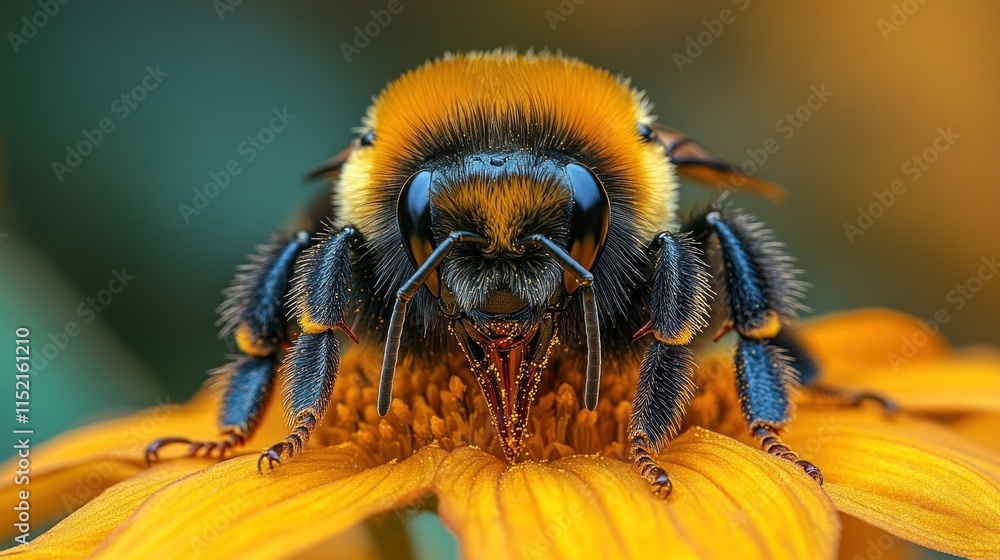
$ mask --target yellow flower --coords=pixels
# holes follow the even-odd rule
[[[658,456],[673,478],[674,490],[666,499],[657,498],[626,461],[625,435],[633,379],[628,375],[607,375],[598,411],[589,414],[579,403],[580,372],[562,371],[539,390],[525,444],[527,460],[514,466],[505,462],[481,394],[465,376],[459,361],[426,372],[401,369],[390,415],[380,419],[375,409],[378,359],[355,352],[344,357],[333,405],[315,439],[321,442],[267,476],[256,474],[257,449],[283,437],[286,429],[276,409],[242,455],[220,463],[205,459],[172,459],[145,469],[141,453],[146,442],[162,435],[213,436],[215,401],[205,392],[185,406],[155,409],[67,433],[32,452],[32,523],[80,508],[31,543],[3,552],[10,556],[65,558],[93,555],[99,558],[281,558],[334,549],[337,557],[369,557],[373,544],[358,527],[364,520],[404,508],[432,508],[456,535],[465,558],[636,558],[640,556],[770,558],[902,557],[914,552],[910,542],[961,556],[1000,558],[1000,356],[988,350],[953,351],[910,318],[888,311],[870,310],[821,318],[803,332],[826,372],[825,383],[875,390],[896,398],[904,412],[890,418],[874,407],[847,408],[808,391],[800,394],[797,418],[783,438],[806,459],[822,467],[826,482],[821,488],[795,465],[752,448],[736,403],[731,362],[721,354],[702,358],[698,390],[686,419],[687,429]],[[1,503],[12,504],[18,488],[8,478],[0,483]],[[13,523],[2,524],[11,539]]]

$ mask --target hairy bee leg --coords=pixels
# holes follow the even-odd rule
[[[283,457],[291,458],[300,453],[318,426],[318,422],[326,412],[339,368],[340,350],[336,334],[332,331],[321,333],[303,334],[296,340],[288,357],[286,384],[284,388],[286,413],[292,415],[292,429],[288,436],[262,453],[258,463],[258,470],[263,473],[263,464],[266,459],[269,469],[281,464]]]
[[[791,361],[792,366],[798,375],[798,383],[808,397],[814,401],[849,408],[858,408],[869,402],[878,406],[887,417],[898,413],[898,405],[891,399],[878,393],[867,391],[859,391],[827,385],[819,382],[819,367],[802,342],[796,329],[790,325],[783,325],[778,334],[771,340],[771,344],[781,349]]]
[[[276,364],[273,355],[265,358],[241,357],[236,358],[229,364],[212,372],[218,379],[213,381],[222,384],[224,388],[219,422],[221,433],[220,440],[196,441],[181,437],[166,437],[153,441],[145,451],[146,463],[150,464],[159,460],[159,451],[168,445],[177,444],[188,445],[187,457],[209,457],[215,452],[221,460],[230,452],[242,447],[257,429],[265,406],[273,391]]]
[[[771,344],[781,349],[788,358],[797,375],[798,386],[807,387],[813,385],[819,377],[820,369],[810,352],[805,347],[800,338],[797,328],[793,325],[783,324],[777,335],[770,340]]]
[[[656,338],[647,349],[640,370],[628,431],[630,458],[637,472],[649,482],[654,494],[665,497],[673,490],[668,474],[653,458],[653,454],[678,432],[684,411],[694,392],[694,361],[691,349],[687,346],[705,326],[711,296],[707,266],[701,258],[701,252],[687,235],[674,236],[665,232],[659,236],[656,264],[652,281],[652,295],[649,323],[636,334],[636,338],[651,332]]]
[[[655,495],[664,497],[672,491],[672,484],[666,471],[656,461],[653,456],[665,443],[677,433],[684,411],[694,392],[693,373],[693,358],[690,348],[683,346],[673,346],[655,340],[647,350],[641,367],[628,430],[630,459],[637,472],[648,481]]]
[[[768,453],[794,463],[800,467],[809,476],[822,485],[824,481],[822,473],[815,465],[808,461],[800,459],[798,455],[793,451],[780,439],[776,428],[761,425],[752,430],[753,435],[757,440],[762,450]]]
[[[216,452],[221,459],[230,452],[243,446],[258,428],[264,408],[273,391],[277,354],[287,335],[283,306],[296,258],[309,242],[309,234],[303,231],[289,238],[276,236],[270,243],[260,246],[248,264],[240,267],[231,286],[225,291],[226,299],[219,309],[222,336],[233,334],[242,355],[236,357],[229,363],[213,371],[209,382],[221,387],[223,395],[219,419],[221,438],[213,441],[195,441],[181,437],[160,438],[149,445],[144,453],[148,464],[157,461],[161,450],[169,444],[188,444],[188,456],[209,456]]]
[[[258,461],[258,470],[263,474],[265,462],[269,470],[282,463],[282,458],[299,454],[317,428],[327,410],[339,369],[340,346],[336,331],[342,331],[353,340],[358,341],[346,321],[351,289],[352,246],[358,236],[353,228],[346,227],[338,232],[329,230],[320,236],[317,243],[302,254],[297,263],[291,291],[291,305],[302,332],[294,342],[285,359],[286,381],[283,388],[285,411],[293,428],[288,436],[262,453]]]
[[[781,441],[776,432],[789,422],[791,405],[788,393],[791,375],[788,357],[778,347],[771,345],[766,341],[743,338],[738,342],[735,359],[738,391],[743,413],[751,433],[758,439],[764,451],[796,464],[808,475],[822,484],[822,474],[816,466],[799,458],[797,454]]]
[[[689,223],[697,239],[720,254],[722,262],[721,302],[726,321],[720,336],[734,329],[742,339],[767,341],[769,345],[779,349],[787,358],[793,382],[804,385],[812,383],[819,376],[819,368],[799,339],[794,327],[798,311],[806,308],[799,302],[804,295],[805,285],[794,277],[799,272],[793,268],[793,261],[772,238],[770,231],[747,214],[724,207],[717,207],[694,217]],[[717,246],[708,243],[710,236],[717,240]]]
[[[701,223],[703,233],[714,233],[722,259],[724,309],[728,318],[727,325],[739,334],[734,360],[738,393],[744,418],[751,433],[761,439],[766,451],[797,464],[814,479],[821,481],[822,476],[813,464],[803,461],[777,438],[777,430],[788,424],[793,409],[788,391],[802,381],[813,382],[818,368],[790,329],[782,334],[784,326],[794,321],[803,286],[795,281],[790,259],[762,226],[744,214],[720,207],[706,214]]]

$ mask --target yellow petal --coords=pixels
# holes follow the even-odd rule
[[[849,515],[841,514],[842,532],[839,555],[840,560],[855,560],[859,559],[884,560],[911,560],[922,556],[918,547],[887,532]]]
[[[142,469],[141,447],[159,435],[168,435],[163,430],[178,430],[177,434],[190,430],[202,430],[212,426],[212,413],[203,398],[192,405],[155,407],[129,416],[100,423],[68,432],[30,449],[31,473],[32,513],[37,524],[73,511],[107,488]],[[0,482],[0,500],[9,504],[23,487],[14,484],[14,477],[4,477]],[[0,535],[9,538],[14,530],[10,523],[0,523]],[[0,467],[7,472],[15,471],[16,457]],[[12,516],[13,512],[5,510],[3,517]]]
[[[126,416],[98,423],[64,433],[32,451],[32,464],[35,469],[45,469],[82,458],[103,457],[113,454],[119,455],[122,459],[142,461],[144,448],[155,438],[173,435],[206,440],[216,439],[219,435],[217,424],[218,402],[210,389],[203,389],[188,403],[180,405],[163,404]],[[280,410],[280,399],[273,399],[263,417],[262,425],[251,441],[273,443],[288,434]],[[183,454],[184,446],[177,446],[173,455]]]
[[[72,512],[107,488],[144,468],[143,450],[153,440],[162,436],[182,436],[194,439],[212,439],[217,437],[217,403],[208,391],[203,391],[186,405],[161,405],[127,416],[95,424],[67,432],[31,449],[31,474],[32,514],[36,525]],[[262,427],[244,450],[256,454],[263,445],[279,441],[288,432],[278,409],[280,399],[273,399],[271,410],[266,413]],[[23,486],[15,485],[12,476],[0,478],[0,503],[12,503]],[[12,523],[14,512],[5,509],[0,524],[0,538],[11,539],[15,533]],[[15,472],[17,457],[0,466],[1,472]],[[183,454],[185,446],[178,446],[163,455],[167,457]]]
[[[959,413],[973,411],[1000,411],[1000,355],[981,355],[967,356],[957,354],[950,357],[922,360],[895,371],[892,367],[884,366],[880,368],[858,368],[849,372],[841,371],[836,385],[875,392],[889,396],[905,410],[932,413]]]
[[[203,459],[185,459],[157,465],[112,487],[90,502],[26,545],[0,552],[0,556],[27,556],[33,558],[75,558],[87,556],[122,522],[137,509],[147,497],[169,483],[209,465],[210,461]]]
[[[98,495],[104,490],[114,484],[141,470],[139,464],[118,460],[103,459],[90,461],[81,461],[76,464],[32,473],[30,485],[15,485],[13,475],[0,481],[0,504],[18,504],[20,491],[27,489],[30,493],[32,525],[38,526],[46,522],[69,514]],[[9,508],[3,508],[0,525],[0,536],[5,540],[10,540],[18,533],[13,524],[18,513]],[[7,472],[13,472],[15,468],[11,467]]]
[[[451,453],[443,462],[434,481],[442,520],[459,535],[463,556],[470,559],[519,558],[639,558],[644,556],[680,558],[711,557],[763,558],[833,558],[840,530],[835,510],[820,488],[793,465],[766,455],[729,438],[696,427],[672,442],[660,459],[674,481],[674,492],[665,500],[654,497],[645,482],[624,462],[602,457],[575,456],[548,463],[528,462],[511,467],[475,448],[461,448]]]
[[[436,447],[425,448],[404,461],[377,466],[359,464],[359,451],[350,444],[307,451],[268,475],[259,475],[256,470],[257,456],[242,456],[216,465],[172,484],[150,497],[96,553],[97,558],[189,558],[195,555],[208,558],[275,558],[288,557],[347,530],[369,517],[413,504],[429,494],[433,474],[446,452]]]
[[[841,375],[851,379],[859,368],[863,371],[866,367],[891,365],[894,354],[911,364],[927,359],[945,356],[948,352],[947,342],[937,334],[930,333],[919,319],[899,312],[883,309],[873,308],[825,315],[811,321],[802,330],[803,341],[824,367],[824,379],[832,383],[839,383]]]
[[[910,541],[952,554],[975,557],[999,557],[1000,552],[1000,462],[996,455],[964,441],[957,435],[930,423],[904,417],[889,421],[876,414],[840,409],[803,407],[785,439],[791,446],[822,469],[826,480],[825,488],[840,510]]]

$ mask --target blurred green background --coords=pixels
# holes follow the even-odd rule
[[[189,397],[229,350],[216,336],[214,310],[236,264],[325,186],[301,182],[304,172],[345,146],[372,96],[396,75],[448,50],[555,48],[626,76],[649,94],[661,122],[688,133],[738,163],[761,155],[769,137],[780,147],[761,164],[759,173],[786,186],[791,196],[782,205],[739,194],[735,200],[771,224],[814,284],[808,303],[818,312],[873,305],[894,307],[928,319],[946,309],[945,333],[958,344],[1000,343],[995,314],[1000,305],[1000,282],[971,282],[971,298],[953,293],[998,252],[1000,196],[993,177],[1000,138],[1000,42],[995,31],[1000,5],[983,1],[765,2],[754,0],[663,2],[556,0],[479,3],[402,0],[400,12],[348,60],[342,50],[388,1],[342,3],[183,1],[149,3],[69,1],[32,33],[24,24],[42,9],[36,1],[8,0],[0,8],[3,90],[0,126],[0,317],[0,359],[10,364],[15,326],[31,327],[34,345],[66,343],[34,377],[32,421],[41,439],[81,424],[167,399],[176,403]],[[242,171],[200,212],[185,219],[179,209],[233,158],[243,162]],[[274,109],[286,108],[295,118],[248,164],[239,152],[241,143],[268,123]],[[66,162],[68,148],[96,135],[103,118],[109,131],[71,172],[53,170],[53,162]],[[96,314],[80,310],[123,270],[134,279]],[[817,109],[801,110],[815,87],[834,93]],[[160,73],[131,101],[121,99],[158,68]],[[958,138],[933,148],[940,129],[950,129]],[[686,203],[705,198],[705,192],[685,186]],[[60,336],[69,320],[81,326],[76,336]],[[798,112],[795,128],[785,115]]]

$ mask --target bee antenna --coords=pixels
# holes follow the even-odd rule
[[[525,248],[541,248],[547,252],[551,258],[559,264],[563,270],[577,281],[581,290],[588,352],[584,399],[587,409],[591,411],[596,409],[599,394],[601,371],[601,350],[600,331],[596,298],[593,288],[593,275],[564,250],[549,239],[542,235],[534,234],[521,239],[518,243]]]
[[[470,232],[459,231],[452,233],[439,245],[431,253],[426,260],[398,291],[389,324],[378,395],[377,409],[380,416],[384,416],[388,413],[391,401],[392,387],[404,322],[408,303],[431,274],[451,251],[454,246],[461,243],[488,244],[488,239]]]

